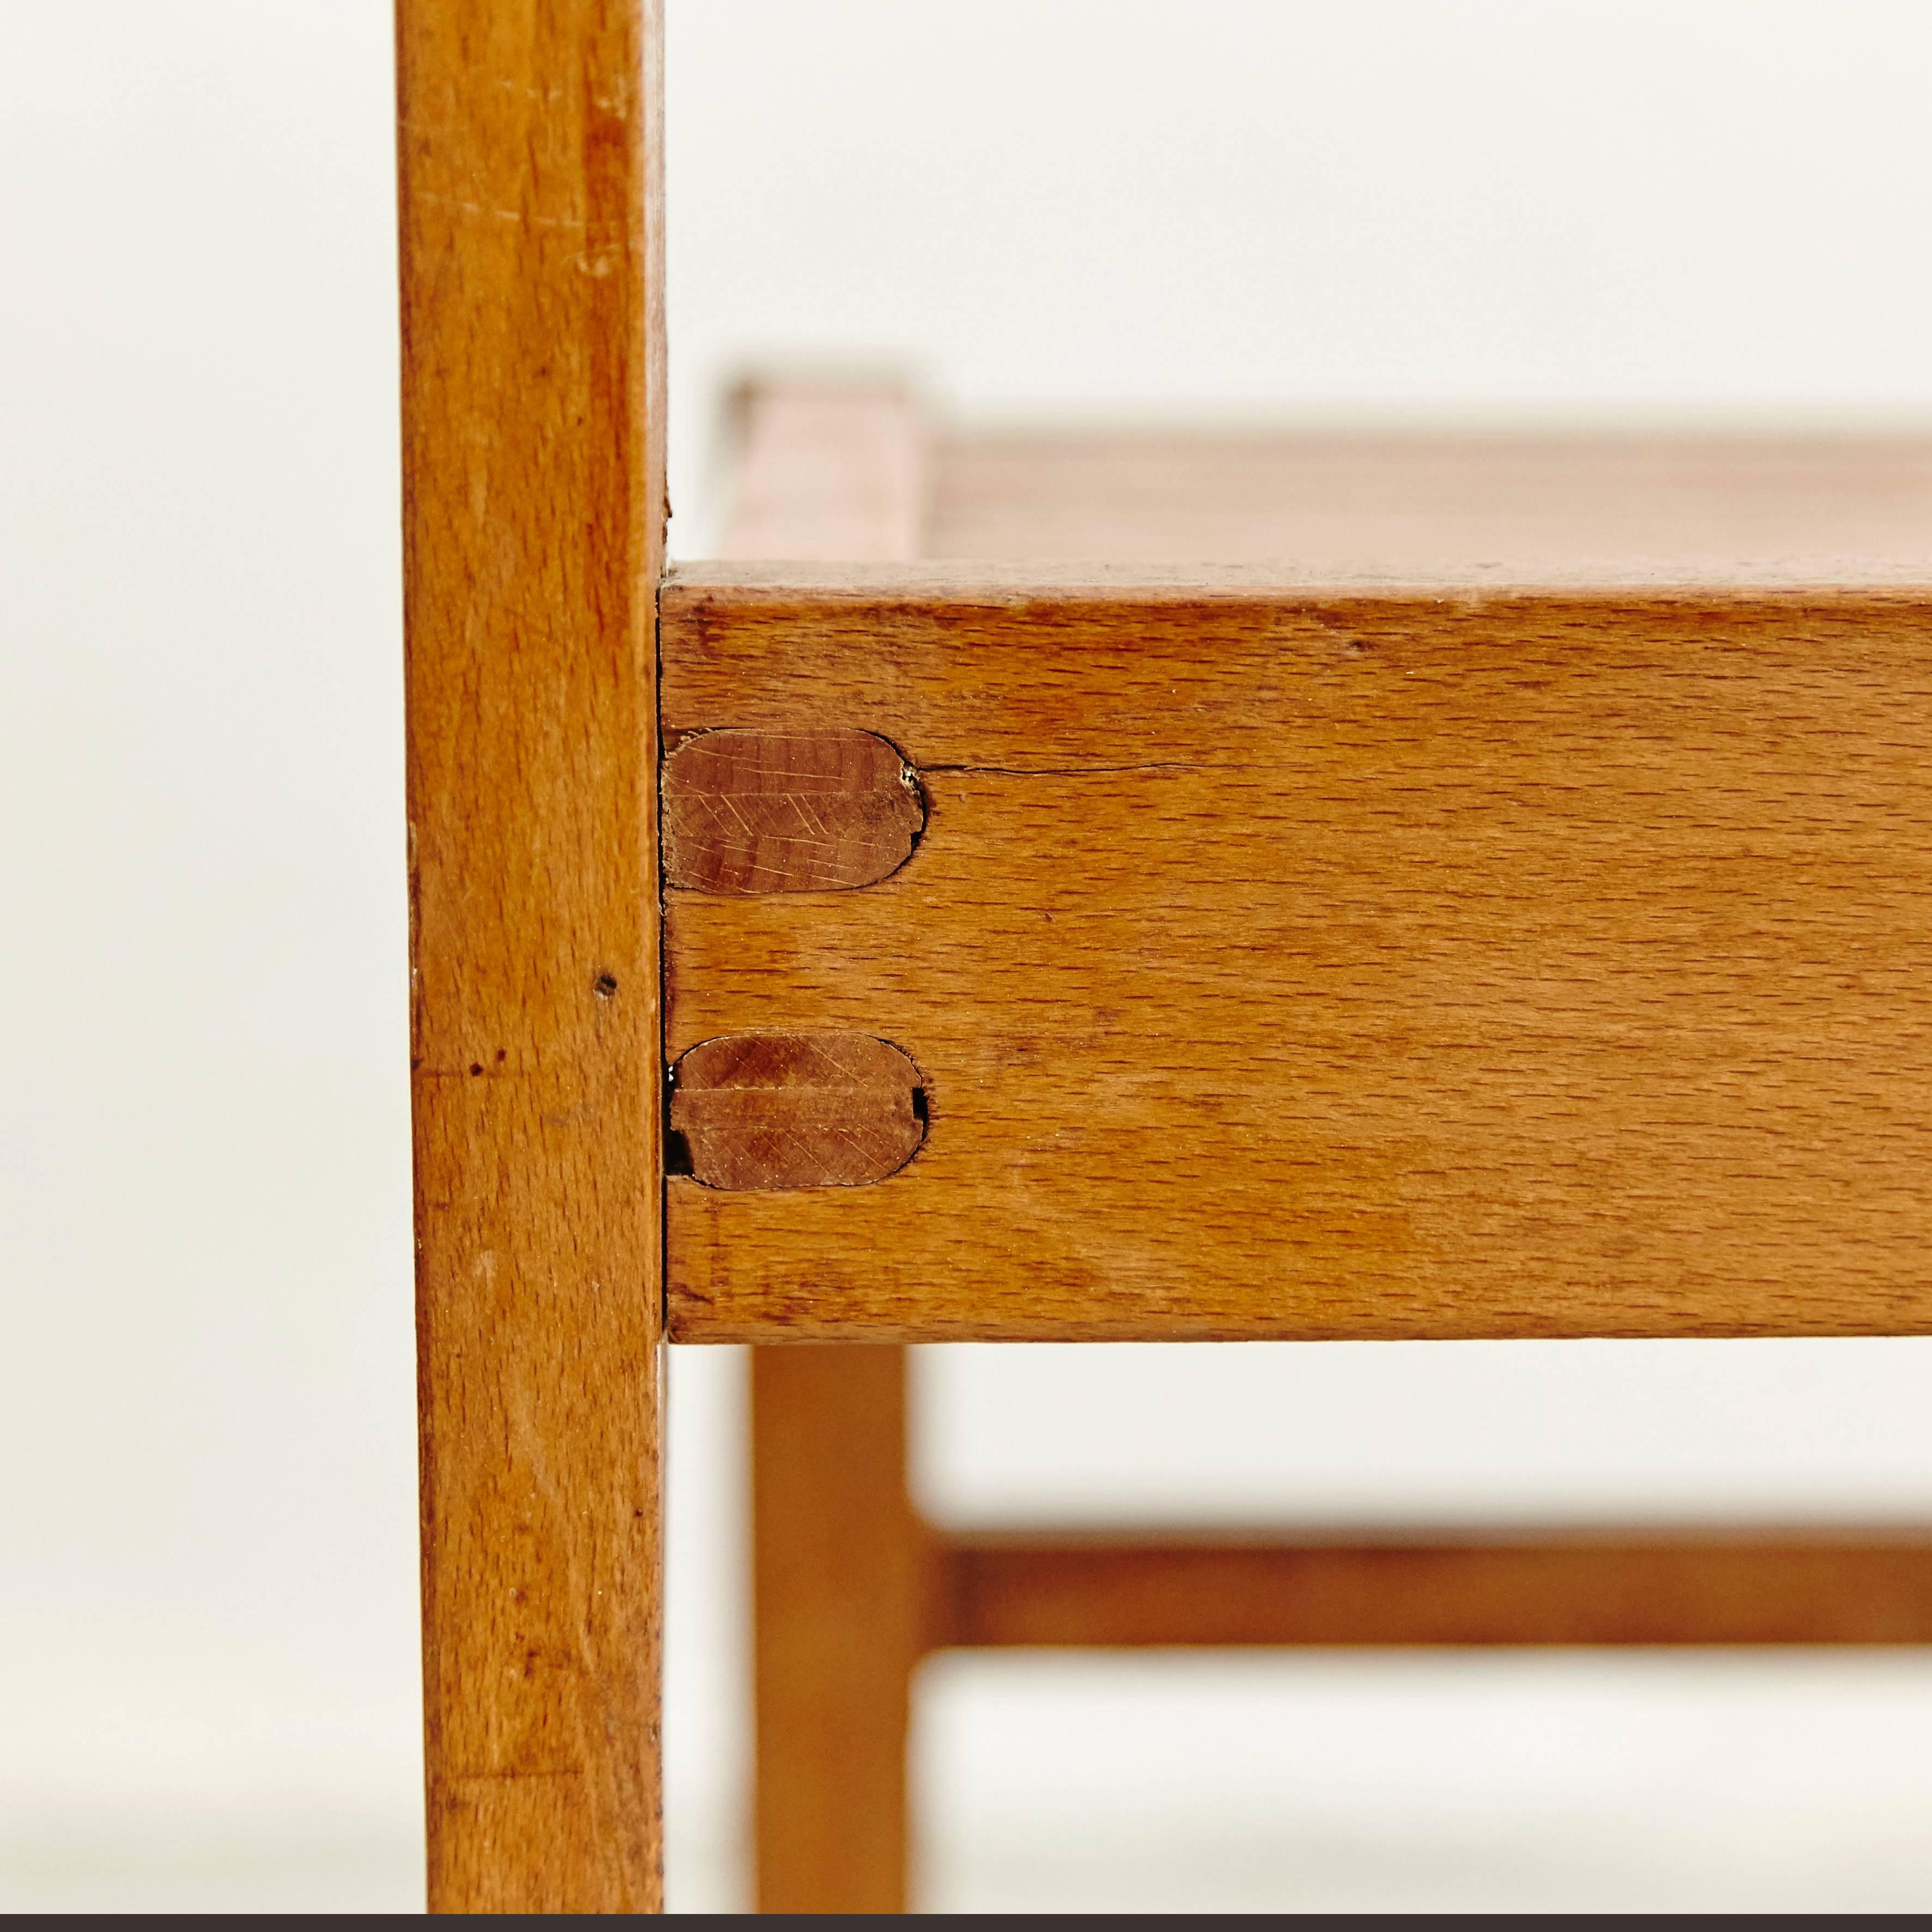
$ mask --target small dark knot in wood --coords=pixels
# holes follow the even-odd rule
[[[670,886],[734,896],[847,889],[871,885],[892,873],[908,859],[924,826],[924,810],[916,777],[896,746],[863,730],[766,731],[731,729],[704,732],[680,744],[664,760],[662,777],[664,880]]]
[[[920,1146],[925,1132],[926,1099],[917,1068],[902,1051],[885,1042],[855,1032],[721,1036],[689,1048],[674,1069],[670,1119],[673,1136],[682,1137],[694,1178],[712,1187],[736,1191],[778,1190],[877,1183],[903,1166]]]

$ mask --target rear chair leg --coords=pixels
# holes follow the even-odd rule
[[[755,1348],[752,1354],[756,1735],[755,1838],[760,1911],[895,1912],[904,1910],[908,1842],[905,1762],[910,1672],[923,1648],[929,1578],[928,1540],[905,1489],[905,1358],[902,1347],[874,1345],[800,1345]]]

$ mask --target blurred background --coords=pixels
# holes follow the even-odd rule
[[[0,1909],[412,1909],[422,1888],[405,1022],[391,42],[386,0],[13,0],[0,25]],[[1913,0],[668,0],[674,549],[702,555],[727,506],[722,392],[758,365],[896,364],[959,418],[1932,427],[1932,11]],[[1455,1657],[943,1659],[921,1683],[915,1746],[928,1906],[1318,1910],[1932,1910],[1932,1658],[1881,1654]],[[919,1480],[926,1508],[954,1522],[1932,1518],[1932,1346],[1832,1342],[928,1349],[916,1360]],[[742,1356],[692,1349],[673,1358],[669,1754],[671,1902],[692,1910],[741,1906],[746,1756]]]

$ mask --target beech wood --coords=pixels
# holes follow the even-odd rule
[[[755,1652],[755,1842],[758,1899],[763,1911],[897,1912],[905,1908],[909,1851],[905,1759],[911,1670],[927,1640],[933,1574],[929,1538],[914,1514],[904,1486],[906,1370],[901,1348],[850,1346],[753,1350],[752,1438]],[[897,390],[752,389],[743,399],[745,458],[727,555],[898,558],[915,555],[923,517],[925,437],[916,412]],[[849,836],[850,818],[883,823],[902,838],[914,830],[900,759],[854,760],[828,736],[815,748],[758,767],[866,773],[865,784],[833,794],[842,816],[830,838],[772,840],[764,831],[799,832],[768,806],[736,805],[753,825],[761,878],[789,891],[863,884],[846,855],[874,851],[876,842]],[[828,808],[818,791],[806,807],[821,827]]]
[[[1322,1541],[1075,1535],[952,1535],[939,1546],[935,1645],[980,1647],[1920,1645],[1932,1642],[1932,1543],[1918,1536],[1807,1532],[1618,1532]]]
[[[900,1898],[905,1676],[922,1649],[963,1645],[1908,1643],[1932,1639],[1932,1547],[1922,1535],[1629,1532],[1337,1540],[935,1534],[920,1524],[904,1496],[904,1352],[873,1347],[756,1351],[760,1897],[838,1910]],[[1199,553],[1226,558],[1320,550],[1322,532],[1372,581],[1378,544],[1394,528],[1412,554],[1432,500],[1437,569],[1482,575],[1477,525],[1540,533],[1544,575],[1559,579],[1570,565],[1550,554],[1565,505],[1626,542],[1643,518],[1681,546],[1676,562],[1615,567],[1652,587],[1712,536],[1696,519],[1697,489],[1732,536],[1744,522],[1762,540],[1756,575],[1774,581],[1820,529],[1819,506],[1844,505],[1844,448],[1712,446],[1686,471],[1684,453],[1479,446],[1240,445],[1232,467],[1212,445],[1162,438],[1156,443],[940,443],[928,544],[966,555],[989,530],[1016,555],[1166,556],[1210,530]],[[746,484],[769,518],[788,478],[818,479],[820,549],[767,523],[730,554],[838,557],[836,536],[931,453],[914,428],[869,402],[861,426],[831,436],[832,457],[813,457],[809,412],[752,406],[776,470]],[[1120,574],[1030,566],[1023,571],[902,571],[892,589],[964,590],[1008,610],[1083,581],[1119,592]],[[1866,482],[1886,535],[1859,567],[1876,581],[1897,578],[1892,542],[1923,488],[1923,457],[1887,446]],[[957,610],[896,613],[877,673],[883,681],[960,638]],[[1194,568],[1158,586],[1127,581],[1130,597],[1240,602],[1284,573],[1206,572]],[[789,567],[784,581],[850,616],[892,573]],[[789,973],[804,906],[762,934]],[[705,584],[772,592],[772,572],[706,572]],[[1084,1124],[1062,1094],[1062,1137]],[[822,392],[812,403],[820,424],[836,413]],[[868,526],[904,530],[907,516],[890,513]],[[1080,764],[1083,784],[1117,775]],[[928,770],[929,790],[964,775]],[[1090,838],[1067,848],[1088,863]]]
[[[726,559],[852,560],[910,558],[922,554],[931,487],[929,437],[915,400],[897,383],[794,381],[748,385],[739,396],[740,449],[733,514],[717,554]]]
[[[916,1066],[890,1043],[854,1034],[776,1034],[721,1036],[692,1048],[676,1064],[670,1123],[688,1150],[691,1172],[699,1184],[727,1190],[778,1190],[870,1184],[899,1169],[914,1154],[922,1139],[923,1094]]]
[[[1481,571],[1495,582],[1624,580],[1640,571],[1714,587],[1774,568],[1784,579],[1822,584],[1932,578],[1932,440],[1923,436],[1300,434],[1262,431],[957,434],[932,440],[927,456],[930,506],[922,554],[1030,567],[1078,560],[1138,566],[1261,565],[1309,582],[1414,581]]]
[[[661,1250],[654,600],[662,554],[663,496],[658,12],[635,0],[400,0],[398,8],[412,998],[429,1901],[440,1912],[634,1912],[659,1905],[658,1672],[661,1574],[659,1342]]]
[[[872,1032],[904,1048],[925,1076],[932,1119],[919,1161],[872,1189],[772,1197],[670,1187],[671,1328],[680,1338],[1224,1338],[1915,1334],[1932,1324],[1932,984],[1921,968],[1932,927],[1932,593],[1906,591],[1441,592],[981,584],[890,575],[839,586],[686,574],[664,593],[666,724],[873,730],[905,752],[926,790],[928,829],[909,863],[862,892],[749,898],[678,895],[667,909],[668,1046],[766,1026]]]
[[[924,811],[916,779],[894,746],[868,733],[834,730],[794,734],[726,730],[701,733],[670,750],[662,767],[663,863],[665,888],[740,896],[854,889],[878,882],[904,863],[923,828]]]
[[[905,1758],[910,1672],[927,1642],[932,1578],[928,1540],[907,1498],[903,1477],[904,1376],[900,1348],[851,1346],[754,1351],[752,1384],[757,1762],[756,1840],[759,1910],[767,1912],[897,1912],[904,1910],[908,1852]]]

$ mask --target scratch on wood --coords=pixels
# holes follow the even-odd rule
[[[724,1036],[702,1042],[683,1054],[674,1070],[670,1125],[688,1149],[692,1178],[707,1186],[734,1191],[765,1191],[863,1185],[883,1180],[910,1161],[924,1137],[925,1096],[918,1070],[908,1055],[889,1043],[856,1032]]]
[[[853,729],[779,732],[728,729],[705,731],[682,742],[664,761],[662,782],[664,880],[670,886],[738,896],[850,889],[875,884],[903,866],[919,840],[926,819],[916,778],[896,747],[874,734]]]

